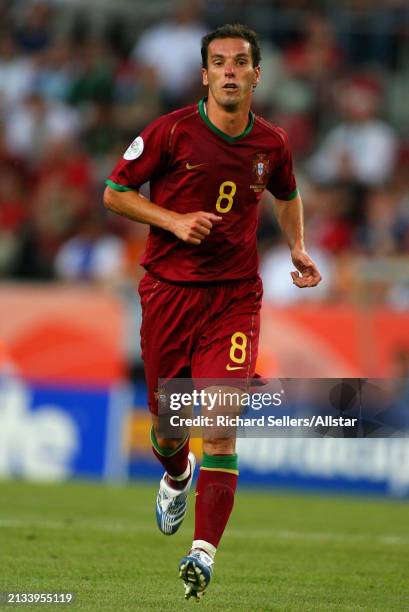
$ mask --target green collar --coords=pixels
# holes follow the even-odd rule
[[[199,113],[201,117],[208,127],[215,133],[222,138],[228,142],[233,143],[243,138],[249,134],[253,127],[255,118],[254,114],[250,110],[249,117],[249,121],[247,126],[243,132],[237,136],[230,136],[225,133],[215,126],[210,120],[207,115],[205,111],[204,105],[206,98],[202,98],[198,104]]]

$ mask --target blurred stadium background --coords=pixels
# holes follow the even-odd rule
[[[76,0],[39,2],[0,0],[0,478],[61,481],[80,478],[122,481],[159,476],[149,448],[149,425],[139,347],[140,308],[135,288],[143,270],[137,265],[146,237],[146,228],[106,213],[101,203],[105,177],[141,128],[158,115],[201,98],[199,41],[203,32],[224,22],[241,21],[257,29],[262,41],[262,82],[255,94],[255,110],[288,131],[305,206],[307,245],[323,272],[324,280],[319,289],[306,293],[295,289],[289,279],[290,263],[267,198],[261,210],[259,237],[265,300],[258,372],[270,377],[409,378],[409,7],[404,0],[344,0],[339,2],[302,0],[204,0],[200,2]],[[240,440],[242,482],[272,488],[282,486],[403,496],[409,496],[409,443],[403,438],[362,440],[304,439]]]

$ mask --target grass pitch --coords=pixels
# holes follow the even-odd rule
[[[154,517],[156,485],[110,486],[86,483],[55,485],[36,485],[19,482],[0,482],[0,591],[49,592],[76,591],[76,603],[69,605],[19,605],[21,610],[104,610],[112,612],[138,610],[203,610],[213,611],[322,610],[409,610],[409,503],[377,500],[259,493],[239,490],[231,523],[217,555],[213,580],[204,599],[199,603],[184,601],[182,584],[177,575],[178,562],[190,547],[193,521],[193,496],[185,523],[175,536],[165,538],[157,530]]]

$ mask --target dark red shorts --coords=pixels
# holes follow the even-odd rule
[[[157,415],[157,402],[155,396],[159,378],[190,378],[247,379],[254,376],[257,356],[260,325],[260,312],[263,289],[261,279],[229,282],[205,286],[177,285],[164,282],[147,273],[140,282],[139,289],[142,307],[141,346],[148,392],[148,399],[150,411]]]

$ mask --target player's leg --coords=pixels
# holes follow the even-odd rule
[[[195,528],[192,546],[190,552],[181,561],[179,568],[180,576],[185,582],[185,598],[193,596],[199,599],[204,593],[212,577],[215,555],[233,508],[238,476],[238,468],[237,455],[235,451],[235,438],[203,439],[203,458],[196,486],[195,523]]]
[[[186,514],[187,508],[187,498],[191,487],[196,463],[195,456],[189,450],[189,439],[188,435],[184,439],[162,438],[155,433],[159,429],[157,416],[152,415],[151,443],[153,452],[165,470],[159,486],[156,503],[156,514],[157,524],[162,533],[166,535],[173,535],[180,527]]]
[[[195,465],[195,458],[189,451],[189,436],[181,439],[164,436],[159,426],[158,409],[158,380],[162,378],[169,379],[186,375],[186,370],[189,366],[190,339],[185,330],[190,328],[189,321],[180,316],[181,304],[186,303],[185,289],[168,284],[147,275],[142,279],[139,287],[142,309],[141,343],[148,393],[148,402],[152,417],[151,441],[153,453],[162,465],[165,471],[160,483],[156,506],[156,516],[159,529],[167,536],[175,533],[183,521],[187,507],[187,499],[193,476]]]
[[[259,315],[262,293],[261,282],[257,280],[219,288],[212,296],[212,309],[209,313],[209,326],[203,333],[200,346],[192,363],[192,372],[195,380],[202,378],[229,381],[229,386],[233,387],[236,378],[240,394],[242,386],[240,380],[248,380],[254,376],[257,356],[260,320]],[[233,508],[238,478],[238,459],[235,449],[235,437],[230,430],[226,438],[211,436],[205,437],[203,441],[203,459],[196,487],[195,518],[195,529],[191,551],[180,563],[180,573],[185,583],[185,596],[200,598],[211,578],[215,555]],[[211,316],[219,312],[219,317]]]
[[[151,443],[153,453],[166,471],[166,479],[169,485],[177,489],[183,489],[191,475],[188,459],[189,453],[189,437],[187,434],[183,439],[177,438],[170,438],[161,436],[158,432],[160,429],[157,415],[152,414]]]

